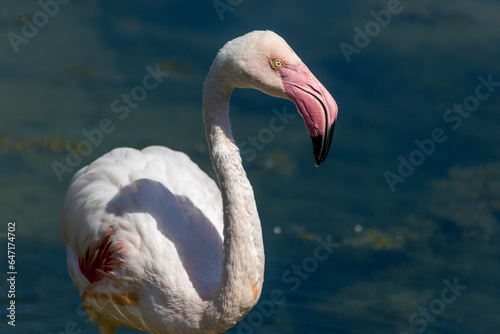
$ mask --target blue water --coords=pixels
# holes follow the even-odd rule
[[[269,134],[270,122],[280,114],[292,115],[296,108],[288,101],[272,98],[255,91],[236,90],[231,101],[233,131],[243,153],[244,164],[253,185],[262,222],[267,261],[264,287],[258,307],[228,333],[497,333],[499,328],[500,221],[500,86],[500,3],[486,0],[470,1],[455,0],[334,2],[320,1],[222,1],[228,10],[218,13],[212,1],[123,1],[103,4],[97,0],[59,4],[45,9],[35,1],[13,1],[0,3],[0,216],[1,315],[0,333],[97,333],[80,307],[80,298],[66,270],[65,254],[59,235],[59,216],[66,187],[74,171],[115,147],[160,144],[186,152],[212,176],[201,120],[201,93],[204,77],[218,49],[227,41],[253,29],[271,29],[283,36],[339,103],[339,114],[332,147],[327,162],[315,169],[309,138],[300,117],[288,116],[280,130]],[[117,111],[112,103],[141,83],[145,75],[157,66],[170,74],[138,104]],[[8,222],[15,222],[15,297],[9,297],[8,270]],[[107,132],[87,151],[77,143],[86,139],[83,132],[101,128],[103,119],[108,119]],[[66,145],[84,156],[69,167]],[[8,325],[7,308],[15,300],[15,327]],[[257,146],[251,143],[251,137],[260,138]],[[135,333],[122,327],[117,333]]]

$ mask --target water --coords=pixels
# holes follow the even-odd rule
[[[1,102],[0,147],[1,268],[7,274],[7,223],[16,221],[16,327],[7,326],[8,284],[1,284],[2,333],[97,333],[80,308],[80,298],[67,273],[64,253],[59,234],[59,213],[67,184],[73,172],[112,148],[122,146],[142,147],[156,143],[186,152],[206,170],[210,171],[200,111],[202,82],[216,51],[228,40],[254,29],[271,29],[282,35],[335,97],[339,105],[339,117],[331,153],[322,167],[314,168],[310,142],[300,117],[290,118],[281,131],[265,132],[274,116],[295,111],[293,104],[252,91],[237,90],[231,101],[233,130],[242,150],[252,148],[255,152],[242,155],[255,192],[263,227],[266,255],[266,275],[261,299],[254,312],[228,333],[417,333],[496,333],[499,327],[499,287],[500,151],[498,147],[500,91],[499,32],[500,5],[493,1],[440,1],[372,1],[353,4],[321,1],[236,1],[220,16],[211,2],[154,1],[143,4],[126,1],[108,5],[95,1],[66,3],[52,16],[39,14],[43,7],[31,0],[0,4],[0,90]],[[169,74],[136,106],[118,110],[112,103],[141,83],[149,68],[158,66]],[[82,131],[100,129],[102,119],[109,119],[101,140],[87,152],[77,142],[86,139]],[[54,163],[66,164],[66,144],[86,156],[56,173]],[[38,29],[23,35],[24,17],[37,22]],[[354,28],[368,29],[369,39],[358,34]],[[248,138],[260,136],[259,146],[253,146]],[[462,111],[447,111],[465,102]],[[394,13],[389,17],[380,11],[389,9]],[[119,333],[135,332],[122,328]],[[382,24],[374,24],[376,15]]]

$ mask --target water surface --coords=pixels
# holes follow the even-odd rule
[[[245,167],[254,188],[262,222],[266,252],[266,275],[261,299],[254,312],[228,333],[418,333],[496,333],[500,327],[499,288],[500,151],[498,146],[500,87],[499,38],[500,5],[494,1],[373,1],[350,3],[318,1],[233,1],[230,10],[219,14],[211,1],[152,1],[141,4],[128,0],[105,5],[98,1],[68,2],[43,21],[42,7],[34,1],[19,1],[0,4],[0,168],[1,268],[7,274],[7,222],[16,221],[16,327],[7,325],[8,285],[1,284],[2,333],[97,333],[81,309],[79,296],[67,273],[64,250],[59,235],[59,216],[65,189],[74,172],[114,147],[158,144],[184,151],[212,176],[201,120],[201,91],[204,78],[215,53],[227,41],[253,29],[271,29],[282,35],[339,102],[339,118],[330,155],[324,165],[315,169],[310,142],[300,116],[288,118],[282,130],[265,137],[273,116],[295,113],[293,104],[252,91],[236,90],[231,101],[231,117],[235,137],[244,153]],[[112,103],[139,85],[149,69],[158,66],[169,75],[137,105],[116,113]],[[68,146],[76,151],[85,131],[99,129],[102,119],[109,119],[113,127],[80,161],[67,165]],[[27,21],[38,23],[37,31],[24,30]],[[264,138],[257,147],[251,145],[250,137]],[[394,14],[384,16],[389,5]],[[119,333],[135,332],[121,327]]]

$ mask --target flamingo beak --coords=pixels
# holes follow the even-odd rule
[[[300,114],[304,119],[307,130],[312,140],[313,148],[313,153],[316,165],[319,166],[326,158],[330,148],[337,116],[338,110],[337,104],[331,95],[310,71],[305,64],[300,63],[293,65],[284,65],[279,71],[285,92],[289,95],[290,99],[294,102]]]

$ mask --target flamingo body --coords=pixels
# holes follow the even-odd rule
[[[207,297],[219,281],[222,268],[222,202],[219,189],[214,181],[184,154],[164,147],[154,146],[139,151],[129,148],[118,148],[106,154],[78,172],[71,182],[65,201],[63,221],[69,222],[63,226],[62,233],[68,249],[68,264],[71,276],[80,291],[85,309],[99,321],[103,313],[114,318],[118,324],[133,328],[142,323],[146,324],[141,329],[150,331],[156,327],[166,329],[165,323],[175,323],[178,317],[187,318],[197,313],[190,309],[193,303],[202,307]],[[164,304],[160,308],[154,303],[160,296]],[[154,314],[163,321],[150,318],[148,314]],[[73,250],[80,250],[79,255]]]
[[[118,325],[155,333],[222,333],[242,319],[255,305],[260,297],[264,273],[264,252],[261,227],[252,188],[244,170],[238,148],[232,135],[229,119],[229,100],[232,90],[237,87],[258,89],[270,95],[292,100],[303,117],[312,140],[314,157],[317,165],[322,163],[328,153],[337,114],[337,105],[331,96],[281,37],[271,31],[254,31],[229,42],[220,50],[212,65],[205,81],[203,95],[203,116],[210,157],[219,182],[219,186],[184,154],[164,147],[154,146],[143,149],[119,148],[107,153],[76,173],[71,181],[64,201],[61,222],[61,236],[66,247],[69,273],[80,293],[84,309],[90,318],[96,321],[102,334],[114,333]]]

